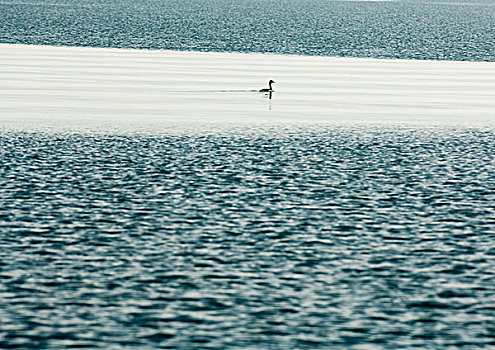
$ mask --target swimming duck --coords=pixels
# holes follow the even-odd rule
[[[272,84],[276,82],[272,80],[269,80],[268,85],[269,83],[269,88],[265,88],[258,91],[261,92],[272,92],[274,91],[272,87]]]

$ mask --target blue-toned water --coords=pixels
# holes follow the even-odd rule
[[[185,50],[251,52],[314,55],[416,59],[488,61],[495,61],[495,3],[491,0],[415,0],[391,1],[269,0],[106,0],[1,0],[0,5],[0,43],[11,43]]]
[[[79,348],[112,349],[488,349],[495,346],[495,157],[495,137],[492,129],[477,128],[364,126],[285,126],[280,125],[147,134],[38,133],[1,132],[0,205],[0,349],[58,349]]]
[[[493,126],[451,126],[447,121],[406,127],[390,123],[297,123],[246,123],[233,127],[235,120],[212,127],[185,123],[143,131],[138,113],[113,131],[106,124],[99,133],[84,128],[84,120],[71,120],[70,110],[63,119],[71,133],[35,116],[0,126],[0,349],[359,349],[487,349],[495,347],[495,136]],[[5,0],[0,1],[0,43],[11,43],[186,50],[254,52],[313,55],[450,60],[495,61],[495,2],[485,0],[353,1],[187,0],[183,1]],[[10,65],[3,70],[18,74]],[[35,59],[30,74],[37,73]]]

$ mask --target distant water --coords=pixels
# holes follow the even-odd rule
[[[54,0],[50,1],[30,0],[1,0],[0,5],[0,42],[30,44],[186,50],[251,52],[314,55],[415,59],[489,61],[495,61],[495,3],[490,0],[409,0],[399,1],[263,0],[117,0]]]
[[[431,127],[278,127],[151,134],[82,134],[1,132],[0,203],[0,348],[45,349],[89,348],[121,349],[487,349],[495,346],[495,163],[495,137],[493,130]]]

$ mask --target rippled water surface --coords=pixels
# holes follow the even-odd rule
[[[379,1],[285,0],[276,1],[260,0],[138,0],[117,0],[113,1],[95,0],[54,0],[50,1],[30,0],[1,0],[0,5],[0,43],[11,43],[188,50],[213,51],[266,52],[289,54],[452,60],[495,61],[495,3],[491,0],[413,0]]]
[[[82,347],[105,349],[209,349],[486,349],[495,346],[495,254],[494,165],[495,137],[492,129],[419,127],[301,126],[142,134],[34,133],[5,131],[1,133],[0,204],[0,348],[59,349]]]

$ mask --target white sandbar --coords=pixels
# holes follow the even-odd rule
[[[14,125],[75,125],[132,123],[152,126],[177,121],[252,122],[261,121],[390,123],[402,123],[493,124],[495,120],[495,63],[476,62],[390,60],[339,58],[257,54],[183,52],[13,45],[0,44],[0,125],[4,128]],[[276,81],[273,99],[253,91],[265,87],[269,77]]]

